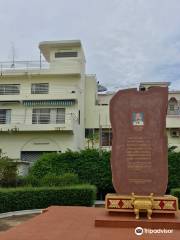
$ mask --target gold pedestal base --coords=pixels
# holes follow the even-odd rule
[[[110,212],[134,212],[136,216],[136,220],[140,218],[139,215],[140,212],[146,212],[147,214],[147,218],[151,220],[151,215],[154,213],[173,213],[175,214],[178,210],[178,199],[175,197],[170,195],[158,196],[153,196],[153,194],[148,195],[150,196],[145,196],[135,195],[133,192],[132,195],[128,195],[108,194],[106,195],[105,204],[105,209]]]

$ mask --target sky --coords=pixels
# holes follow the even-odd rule
[[[15,60],[39,60],[39,54],[38,44],[42,41],[60,40],[81,39],[84,48],[86,59],[86,70],[88,74],[96,74],[98,81],[110,90],[114,90],[132,87],[138,87],[139,82],[152,81],[166,81],[171,82],[171,89],[180,90],[180,0],[47,0],[33,0],[29,1],[21,0],[0,0],[0,61],[12,61],[12,48],[15,48]]]

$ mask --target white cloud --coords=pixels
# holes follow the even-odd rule
[[[81,39],[83,43],[85,50],[87,62],[87,71],[90,73],[96,73],[99,81],[110,88],[122,88],[132,86],[137,86],[140,81],[173,81],[172,88],[180,88],[180,16],[180,0],[110,0],[53,0],[49,1],[45,0],[33,0],[29,1],[19,0],[0,0],[0,21],[1,27],[0,50],[0,60],[6,60],[10,54],[11,42],[14,42],[16,50],[16,55],[18,59],[34,59],[39,57],[37,46],[39,41],[46,40],[77,39]]]

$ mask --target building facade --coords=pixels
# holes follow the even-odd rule
[[[104,92],[98,92],[98,87],[95,75],[87,75],[85,69],[85,58],[82,43],[78,40],[74,41],[55,41],[41,42],[39,45],[40,50],[46,61],[30,62],[21,62],[1,63],[0,92],[0,148],[1,152],[9,157],[18,160],[21,167],[20,171],[24,172],[28,165],[38,159],[43,153],[52,152],[63,152],[69,149],[77,151],[86,147],[95,147],[111,149],[112,133],[109,118],[109,102],[114,93]],[[170,92],[169,93],[169,105],[167,119],[167,132],[170,145],[175,145],[180,148],[180,91]],[[162,83],[141,83],[140,88],[147,88],[153,85],[162,85]],[[167,86],[168,82],[163,85]]]
[[[103,149],[111,149],[112,138],[112,134],[111,127],[109,119],[109,100],[113,97],[114,93],[106,92],[98,93],[98,100],[96,101],[98,104],[93,106],[93,96],[92,92],[95,91],[95,84],[93,89],[89,92],[90,96],[86,103],[88,111],[86,114],[87,118],[86,125],[86,132],[90,137],[89,146],[95,146],[99,147]],[[180,91],[169,91],[168,100],[168,104],[166,124],[166,128],[168,140],[169,147],[175,146],[177,151],[180,151]],[[147,88],[154,86],[169,87],[170,83],[168,82],[142,82],[139,86],[139,90],[144,91],[149,89]],[[93,134],[94,136],[94,141],[91,140]],[[98,138],[95,136],[99,136],[98,142],[96,139]],[[93,114],[93,117],[90,115]]]
[[[42,42],[39,46],[41,52],[47,62],[23,62],[1,63],[0,92],[0,146],[1,152],[11,158],[19,160],[25,164],[34,161],[44,152],[62,152],[68,149],[77,150],[84,148],[85,144],[84,132],[85,126],[85,82],[90,78],[95,81],[95,76],[89,76],[85,74],[85,59],[83,49],[80,41],[64,41],[56,42]]]

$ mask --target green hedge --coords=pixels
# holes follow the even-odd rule
[[[93,206],[96,196],[96,187],[91,185],[77,185],[75,186],[64,187],[38,188],[34,188],[30,187],[24,188],[12,188],[0,189],[0,213],[12,211],[15,211],[29,209],[37,209],[46,208],[52,205],[76,206]]]
[[[39,179],[48,174],[52,174],[61,175],[66,172],[72,172],[78,175],[80,182],[90,183],[96,186],[98,190],[99,194],[98,193],[98,198],[103,198],[106,193],[110,193],[114,191],[112,184],[112,177],[110,165],[110,152],[104,151],[100,152],[95,149],[86,149],[88,150],[83,150],[79,152],[68,151],[64,153],[57,154],[57,153],[48,154],[44,155],[35,163],[30,172],[30,175],[37,177]],[[171,188],[180,188],[180,153],[176,152],[170,151],[168,155],[169,165],[169,181],[168,186],[167,193],[169,193]]]
[[[79,184],[82,182],[80,182],[77,174],[71,173],[65,173],[62,175],[57,175],[49,173],[48,174],[41,178],[37,178],[37,177],[33,175],[25,176],[18,176],[16,183],[16,186],[19,187],[23,187],[27,186],[32,187],[53,187],[57,186],[57,187],[73,185]]]
[[[178,198],[179,202],[179,206],[180,204],[180,188],[174,188],[176,189],[171,189],[171,193],[170,191],[171,195],[172,195]]]
[[[62,175],[58,175],[58,176],[53,174],[49,174],[44,176],[39,182],[39,185],[42,186],[47,186],[51,187],[56,186],[60,187],[61,186],[65,186],[74,185],[79,183],[79,179],[77,174],[71,173],[65,173]]]
[[[168,189],[170,192],[170,189],[175,188],[180,188],[180,152],[170,152],[168,156],[169,172],[169,178]]]
[[[100,198],[100,195],[104,195],[109,192],[114,192],[112,184],[112,178],[110,164],[110,152],[104,151],[100,152],[95,149],[87,149],[79,152],[68,151],[64,153],[52,153],[44,155],[34,164],[30,171],[30,175],[39,178],[39,179],[48,174],[62,175],[67,172],[77,173],[80,181],[81,182],[92,184],[97,187],[99,193],[98,198]]]

